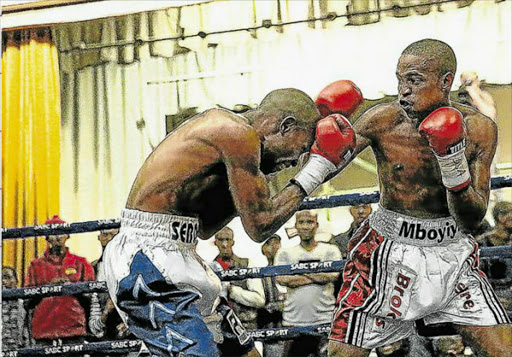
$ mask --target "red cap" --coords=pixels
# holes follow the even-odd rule
[[[58,216],[60,215],[54,215],[51,219],[47,219],[45,223],[45,224],[49,225],[50,224],[58,224],[67,223]]]
[[[346,117],[348,117],[365,101],[360,90],[351,80],[340,80],[332,83],[325,87],[319,94],[315,102],[323,117],[336,113],[340,113]]]

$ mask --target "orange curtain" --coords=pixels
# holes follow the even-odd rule
[[[57,47],[53,44],[50,28],[39,28],[3,32],[4,43],[2,57],[2,169],[3,191],[2,201],[3,227],[21,227],[44,223],[47,218],[59,213],[60,140],[60,128],[61,110],[58,57]],[[14,267],[18,274],[18,281],[23,282],[26,269],[33,258],[41,255],[47,246],[44,238],[37,238],[3,240],[3,265]]]

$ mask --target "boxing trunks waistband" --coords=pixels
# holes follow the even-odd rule
[[[121,228],[120,233],[127,231],[140,237],[155,239],[165,239],[175,243],[180,246],[191,247],[196,245],[199,228],[199,221],[197,218],[146,212],[130,209],[123,209],[121,213]]]
[[[444,246],[459,240],[464,235],[459,229],[453,217],[449,217],[430,219],[424,219],[407,216],[384,208],[380,206],[369,218],[369,223],[372,228],[385,238],[402,243],[411,245],[432,247],[433,246]]]

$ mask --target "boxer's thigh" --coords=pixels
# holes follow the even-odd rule
[[[330,339],[328,349],[328,357],[367,357],[371,350],[358,347]]]
[[[472,347],[478,356],[490,356],[495,357],[508,356],[512,356],[512,325],[508,324],[500,324],[502,325],[488,326],[464,326],[458,325],[457,330]]]
[[[125,314],[125,320],[131,332],[143,340],[150,351],[157,356],[172,356],[179,353],[192,356],[215,356],[219,354],[211,332],[208,328],[199,309],[195,303],[200,297],[196,292],[180,288],[161,272],[151,259],[140,249],[133,257],[128,275],[119,280],[118,287],[116,294],[117,306]],[[173,254],[179,255],[179,252],[169,252],[169,262],[173,262]]]
[[[221,283],[219,278],[203,260],[196,254],[194,250],[189,248],[178,250],[171,250],[175,247],[169,245],[168,249],[159,246],[144,251],[144,252],[168,281],[183,290],[189,290],[197,293],[200,298],[194,302],[204,317],[211,314],[216,303],[221,290]]]
[[[449,279],[448,275],[444,278],[453,281],[444,289],[449,292],[446,297],[447,304],[440,310],[424,318],[426,324],[449,322],[464,326],[490,326],[502,324],[510,324],[510,320],[505,310],[484,273],[478,267],[478,249],[476,246],[473,251],[465,260],[456,274],[455,279]]]

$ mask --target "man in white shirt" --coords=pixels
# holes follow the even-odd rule
[[[310,274],[287,276],[281,276],[276,279],[281,285],[286,286],[288,290],[283,313],[283,326],[301,326],[331,323],[335,301],[333,293],[333,283],[338,277],[339,273],[315,273]],[[341,260],[341,251],[334,245],[315,241],[314,238],[318,225],[317,217],[315,213],[308,211],[301,211],[296,213],[296,220],[295,227],[301,240],[300,244],[293,247],[279,249],[275,259],[275,265],[283,265],[299,263]],[[301,336],[300,338],[286,341],[285,355],[292,356],[327,356],[327,337],[307,336]]]

